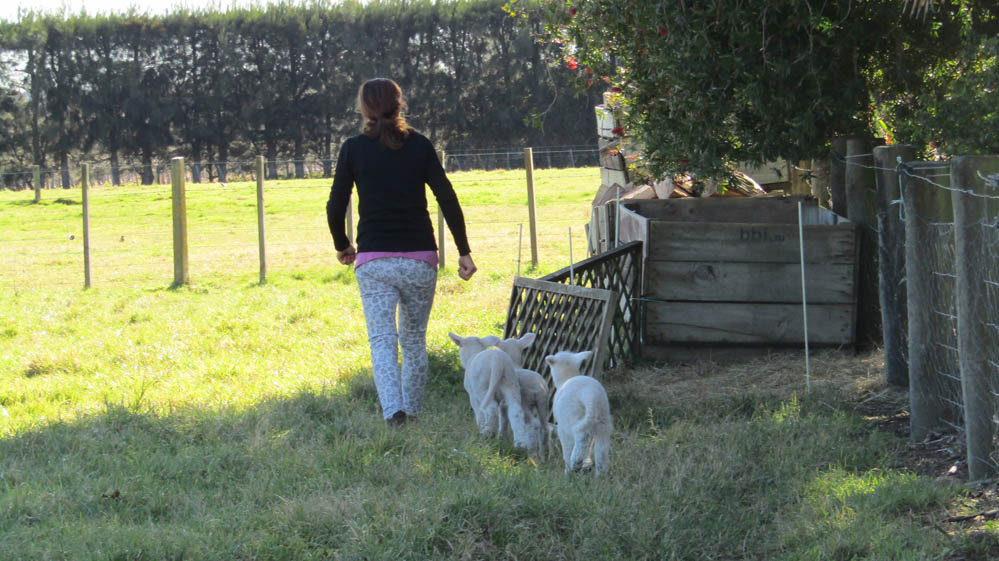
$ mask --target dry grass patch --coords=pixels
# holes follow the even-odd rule
[[[627,387],[637,393],[655,398],[665,405],[682,405],[697,401],[712,401],[736,398],[750,394],[784,401],[808,392],[804,354],[799,351],[789,351],[734,364],[721,364],[709,361],[680,365],[664,365],[640,366],[630,370],[617,370],[608,374],[610,383]],[[887,390],[882,374],[884,363],[883,353],[879,350],[859,355],[849,352],[834,350],[823,350],[812,354],[810,358],[811,372],[810,379],[812,391],[821,392],[831,391],[857,401],[875,397]]]

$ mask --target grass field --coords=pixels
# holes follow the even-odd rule
[[[972,490],[917,474],[898,459],[907,442],[878,427],[857,405],[861,396],[882,395],[879,358],[829,351],[813,354],[812,393],[804,394],[802,358],[794,353],[735,366],[640,364],[606,374],[616,428],[608,477],[564,476],[560,455],[537,464],[506,443],[477,436],[449,332],[499,335],[517,262],[518,229],[524,225],[522,274],[536,277],[569,264],[569,228],[576,261],[586,253],[583,229],[600,172],[595,169],[537,171],[539,266],[531,271],[523,172],[467,172],[451,176],[466,214],[478,275],[468,284],[457,279],[452,260],[441,274],[428,336],[432,370],[423,417],[400,430],[387,429],[378,411],[361,311],[351,269],[336,265],[325,221],[326,181],[274,182],[267,185],[268,281],[258,283],[255,185],[188,185],[190,284],[173,290],[169,186],[97,188],[90,194],[94,288],[83,290],[80,191],[45,191],[38,205],[27,191],[0,193],[0,560],[752,559],[822,560],[983,559],[997,546],[996,527],[941,528],[941,517],[978,508]]]

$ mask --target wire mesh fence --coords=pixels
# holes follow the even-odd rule
[[[999,403],[999,282],[999,244],[999,193],[995,187],[999,173],[999,157],[956,157],[950,162],[920,162],[899,160],[894,167],[870,165],[867,153],[849,157],[834,154],[848,170],[865,167],[878,172],[875,199],[893,191],[900,200],[889,201],[893,212],[901,212],[905,231],[904,242],[876,231],[880,244],[904,243],[904,275],[896,285],[881,286],[882,305],[890,304],[884,296],[898,290],[907,290],[905,317],[893,318],[885,314],[886,323],[899,322],[908,334],[906,344],[912,435],[917,440],[932,436],[936,430],[957,430],[965,435],[970,476],[975,479],[999,473],[999,459],[996,443]],[[893,277],[885,272],[886,263],[874,263],[880,270],[880,283]],[[875,255],[886,256],[896,253],[897,247],[881,247]],[[873,227],[885,228],[889,222],[882,217]],[[854,192],[849,196],[867,198],[869,194]],[[861,275],[862,282],[872,282],[869,275]],[[899,186],[894,189],[892,172]]]

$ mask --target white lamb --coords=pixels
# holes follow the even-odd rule
[[[496,336],[488,336],[480,338],[484,344],[497,347],[508,354],[517,368],[515,370],[520,387],[521,402],[524,414],[524,421],[532,438],[528,450],[542,460],[547,459],[550,448],[550,432],[548,427],[550,390],[548,384],[542,375],[532,370],[523,368],[523,351],[534,342],[536,335],[529,332],[519,338],[500,339]]]
[[[505,430],[501,404],[504,404],[509,414],[509,420],[515,446],[531,449],[532,440],[525,424],[520,395],[520,389],[512,359],[504,352],[499,349],[487,347],[480,338],[472,336],[464,337],[449,332],[450,337],[459,348],[460,359],[465,371],[463,383],[481,433],[487,435],[501,436]]]
[[[580,375],[580,365],[592,356],[592,351],[577,353],[562,351],[553,355],[546,356],[545,361],[549,366],[556,389],[553,404],[553,412],[562,448],[566,472],[582,470],[587,462],[592,462],[596,476],[607,470],[611,442],[612,422],[607,394],[601,383],[590,376]]]

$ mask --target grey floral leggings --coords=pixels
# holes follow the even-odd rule
[[[370,261],[357,268],[355,273],[361,296],[371,352],[373,375],[384,417],[388,418],[398,411],[404,411],[408,416],[421,413],[425,385],[428,373],[428,358],[426,348],[426,331],[435,292],[437,272],[429,263],[411,258],[390,257]],[[400,373],[398,351],[401,345],[403,361]],[[398,329],[395,321],[398,308]]]

